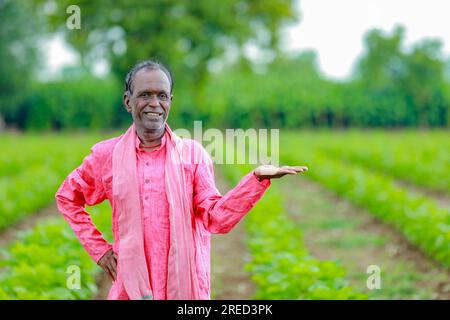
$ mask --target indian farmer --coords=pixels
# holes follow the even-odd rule
[[[91,152],[83,161],[81,165],[69,174],[56,193],[56,200],[58,207],[88,254],[109,276],[113,282],[107,299],[210,299],[210,233],[228,233],[254,206],[271,184],[271,179],[306,171],[306,166],[285,166],[280,168],[269,165],[259,166],[243,177],[237,186],[222,196],[215,185],[212,159],[200,143],[192,139],[182,139],[173,132],[167,122],[173,98],[173,76],[163,64],[149,60],[135,65],[126,76],[123,104],[132,117],[133,123],[125,133],[118,137],[99,142],[92,147]],[[102,203],[107,198],[112,207],[113,244],[107,242],[92,221],[84,206]]]

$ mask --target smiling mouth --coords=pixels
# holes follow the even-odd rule
[[[158,119],[162,118],[163,113],[151,112],[143,112],[143,113],[146,118],[154,120],[154,119]]]

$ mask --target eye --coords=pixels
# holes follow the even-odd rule
[[[167,100],[168,96],[166,93],[160,93],[160,95],[159,96],[161,100]]]
[[[141,97],[148,97],[149,96],[147,92],[145,92],[141,94]]]

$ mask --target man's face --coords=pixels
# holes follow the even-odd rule
[[[163,132],[165,127],[165,122],[168,116],[173,96],[170,93],[170,83],[168,78],[164,72],[158,69],[154,70],[145,69],[141,69],[134,75],[132,87],[132,95],[125,93],[123,99],[126,110],[131,113],[134,122],[137,129],[142,129],[146,131],[152,131],[156,133]]]

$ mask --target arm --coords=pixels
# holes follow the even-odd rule
[[[85,205],[95,205],[104,201],[106,197],[99,171],[101,166],[94,151],[85,158],[80,166],[70,173],[60,187],[55,196],[58,208],[73,230],[79,240],[85,249],[97,264],[104,254],[113,247],[105,240],[100,232],[92,221],[91,217],[85,209]]]
[[[234,189],[230,190],[226,195],[221,196],[215,185],[214,178],[214,172],[212,160],[206,154],[205,159],[206,161],[198,165],[195,173],[194,198],[194,208],[196,216],[200,216],[206,229],[212,233],[228,233],[254,206],[263,195],[270,185],[270,179],[259,180],[253,171],[244,176]]]

